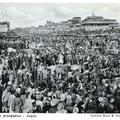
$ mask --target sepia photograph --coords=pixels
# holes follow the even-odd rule
[[[120,113],[120,3],[70,3],[0,3],[0,113],[64,113],[68,114],[79,113],[77,114],[86,113]]]

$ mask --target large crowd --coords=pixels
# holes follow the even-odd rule
[[[29,36],[25,35],[19,38],[20,40],[9,40],[12,39],[19,39],[17,38],[9,38],[5,37],[1,43],[2,47],[0,53],[0,112],[7,113],[120,113],[120,72],[119,68],[120,62],[119,56],[120,52],[119,44],[120,46],[120,34],[119,30],[113,30],[99,31],[94,31],[90,32],[78,30],[70,31],[65,31],[43,34],[34,34]],[[7,38],[10,42],[5,42]],[[21,48],[20,46],[21,42],[23,43]]]

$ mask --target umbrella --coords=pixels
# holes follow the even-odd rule
[[[90,63],[86,62],[82,65],[88,65]]]
[[[33,50],[31,49],[24,49],[24,52],[29,54],[29,55],[33,54]]]
[[[36,46],[35,42],[31,42],[33,43],[29,44],[29,48],[34,49],[36,48]]]
[[[115,85],[119,87],[120,87],[120,77],[116,77],[118,78],[115,78]]]
[[[104,84],[109,84],[110,80],[109,82],[109,79],[103,79],[102,82]]]
[[[55,68],[56,72],[59,73],[64,73],[65,71],[65,66],[59,65],[58,64]]]
[[[36,47],[36,49],[38,49],[45,46],[43,42],[40,42]]]
[[[74,70],[79,70],[80,68],[80,66],[78,65],[75,65],[71,66],[71,69]]]
[[[10,46],[7,50],[9,53],[12,52],[16,52],[16,49],[11,48]]]

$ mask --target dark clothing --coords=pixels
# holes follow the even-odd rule
[[[2,96],[3,92],[3,88],[0,84],[0,113],[2,113]]]
[[[46,113],[48,110],[49,112],[49,110],[51,107],[51,105],[46,105],[48,104],[44,105],[43,109],[43,113]]]
[[[3,85],[8,83],[9,80],[8,73],[4,73],[6,74],[2,74],[2,83]]]
[[[56,113],[57,111],[57,107],[55,106],[56,107],[51,107],[48,112],[51,113]]]

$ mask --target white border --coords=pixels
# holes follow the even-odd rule
[[[12,2],[17,3],[120,3],[120,0],[0,0],[0,2],[9,3],[9,2],[12,3],[10,2],[14,3]]]
[[[105,120],[103,119],[108,120],[106,119],[110,120],[114,120],[112,119],[116,120],[120,119],[120,117],[116,117],[117,114],[113,114],[115,116],[113,117],[104,117],[103,118],[104,114],[101,114],[102,117],[91,117],[91,115],[99,115],[97,114],[34,114],[35,115],[37,115],[37,117],[30,118],[26,117],[28,115],[26,114],[20,114],[25,117],[18,118],[11,117],[7,117],[3,118],[3,115],[6,115],[4,114],[0,114],[2,117],[0,117],[0,120],[14,120],[12,119],[17,120]],[[0,0],[0,4],[1,2],[4,3],[120,3],[120,0]],[[11,114],[6,114],[8,115],[13,115]],[[29,115],[34,115],[32,114]],[[111,114],[107,114],[110,115],[111,115]]]
[[[113,119],[115,120],[119,120],[120,118],[120,114],[58,114],[59,113],[51,114],[46,114],[48,113],[44,114],[41,113],[37,114],[32,113],[34,114],[24,114],[26,113],[19,114],[21,113],[17,114],[17,113],[15,114],[11,113],[13,114],[7,113],[9,114],[0,114],[2,116],[1,118],[0,116],[0,120],[14,120],[12,119],[17,120],[105,120],[103,119],[108,120],[113,120]],[[21,117],[3,117],[4,116],[8,115],[6,116],[13,115],[21,115]],[[37,116],[35,117],[30,117],[31,116]],[[113,117],[111,116],[113,115]],[[29,117],[27,117],[28,115]]]

